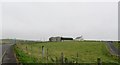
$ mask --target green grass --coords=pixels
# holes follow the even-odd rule
[[[28,40],[16,39],[0,39],[0,45],[5,44],[9,44],[18,43],[25,42],[26,43],[27,42],[34,43],[35,41]],[[36,41],[36,42],[37,42],[38,41]]]
[[[120,41],[119,44],[117,40],[116,42],[115,40],[114,45],[116,48],[120,49]]]
[[[5,44],[9,44],[13,43],[13,39],[0,39],[0,45]]]
[[[109,63],[117,63],[117,59],[112,57],[107,49],[105,44],[103,43],[105,42],[87,42],[81,41],[83,42],[78,41],[80,42],[76,41],[68,41],[64,42],[48,42],[42,43],[28,42],[30,43],[26,42],[22,42],[15,45],[15,50],[19,61],[24,63],[27,62],[31,62],[46,63],[46,62],[51,63],[55,63],[57,59],[59,63],[59,61],[61,56],[61,52],[63,52],[64,56],[64,58],[67,58],[69,62],[73,62],[74,60],[74,62],[78,60],[79,63],[96,63],[97,61],[98,56],[100,59],[101,57],[102,62]],[[42,58],[42,46],[44,46],[45,52],[44,58]],[[47,52],[46,50],[48,49],[48,61],[46,60]],[[77,52],[78,54],[78,59],[77,56]]]

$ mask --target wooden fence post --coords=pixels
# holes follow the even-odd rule
[[[31,54],[32,52],[32,45],[31,47]]]
[[[31,59],[32,57],[32,45],[30,51],[31,49]]]
[[[97,63],[98,65],[102,65],[101,60],[101,58],[97,58]]]
[[[68,63],[68,58],[66,56],[65,61],[65,63]]]
[[[42,46],[42,60],[44,57],[44,46]]]
[[[28,55],[27,45],[26,47],[26,52]]]
[[[39,55],[38,56],[41,54],[39,50],[38,53]],[[40,46],[38,49],[40,50]]]

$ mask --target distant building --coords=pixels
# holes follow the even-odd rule
[[[76,36],[75,40],[79,41],[83,40],[83,37],[81,36],[77,37]]]
[[[51,37],[50,36],[49,41],[54,42],[58,42],[68,40],[73,40],[73,38],[69,38],[61,37]]]

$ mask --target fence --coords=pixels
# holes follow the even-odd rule
[[[70,60],[70,59],[64,56],[66,55],[62,52],[61,51],[60,56],[54,58],[49,55],[49,50],[47,47],[46,50],[44,46],[43,46],[38,48],[39,49],[39,53],[38,51],[37,55],[42,55],[41,56],[40,60],[41,59],[40,61],[42,61],[41,63],[51,63],[48,61],[52,61],[52,63],[58,63],[63,64],[70,63],[79,64],[80,63],[79,59],[80,57],[78,52],[76,53],[75,54],[74,60]],[[24,46],[24,49],[21,50],[26,51],[27,54],[31,57],[33,57],[32,52],[33,54],[34,53],[33,48],[33,46],[28,47],[30,46]],[[97,58],[96,60],[96,64],[94,65],[98,64],[96,65],[102,65],[102,61],[101,58]],[[29,53],[30,51],[31,53]],[[17,48],[18,48],[18,47],[17,46]],[[41,53],[41,51],[42,51],[42,52]],[[40,56],[38,56],[38,57],[39,57]],[[38,61],[38,62],[39,62],[39,61]]]

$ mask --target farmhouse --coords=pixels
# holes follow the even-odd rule
[[[60,37],[51,37],[50,36],[49,41],[54,42],[58,42],[68,40],[73,40],[73,38]]]

